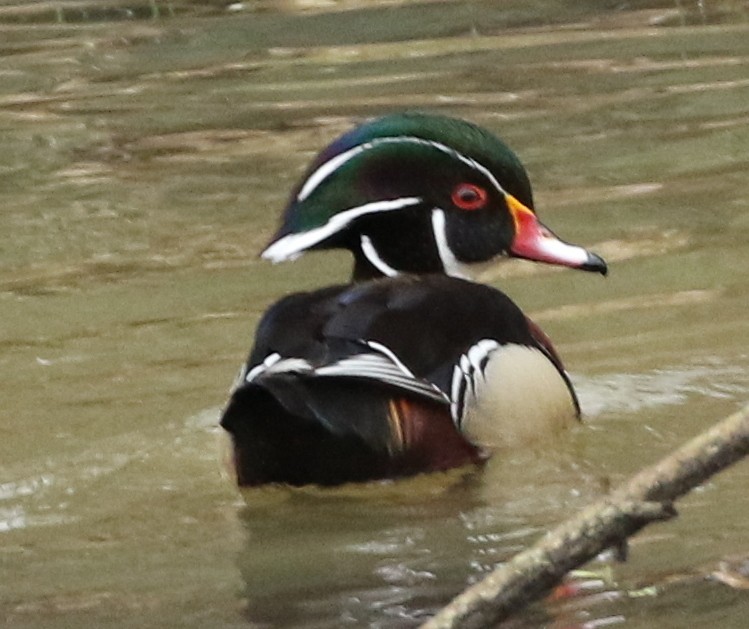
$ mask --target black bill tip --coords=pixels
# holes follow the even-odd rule
[[[582,270],[601,273],[601,275],[606,276],[608,272],[607,264],[604,259],[596,254],[589,252],[587,261],[580,267]]]

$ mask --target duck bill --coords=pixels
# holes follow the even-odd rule
[[[540,222],[535,214],[511,195],[507,195],[507,202],[515,227],[515,235],[509,250],[511,256],[588,271],[596,272],[606,275],[607,271],[606,262],[599,256],[579,246],[569,244],[561,240]]]

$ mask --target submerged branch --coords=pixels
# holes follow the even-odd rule
[[[423,625],[421,629],[455,629],[492,627],[529,603],[537,599],[558,583],[568,571],[585,563],[607,548],[615,547],[624,555],[627,538],[651,522],[668,519],[676,515],[672,502],[723,469],[749,454],[749,404],[741,410],[720,422],[656,464],[641,471],[608,496],[590,506],[548,534],[536,544],[496,569],[483,580],[467,589]]]

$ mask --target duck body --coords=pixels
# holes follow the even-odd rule
[[[352,284],[294,294],[280,300],[265,313],[257,329],[255,343],[220,420],[232,439],[237,482],[248,487],[270,483],[330,485],[441,470],[482,461],[494,448],[525,443],[571,423],[580,415],[577,399],[562,364],[546,335],[501,291],[467,280],[478,266],[504,255],[606,274],[606,262],[584,248],[560,240],[536,217],[529,179],[516,154],[491,133],[463,120],[406,112],[365,123],[340,137],[319,153],[292,192],[277,232],[261,255],[272,262],[292,260],[311,250],[348,249],[354,257]]]
[[[287,296],[270,308],[259,323],[254,349],[242,371],[221,422],[234,439],[234,466],[240,486],[274,483],[327,485],[443,470],[483,460],[494,447],[522,444],[576,421],[579,411],[575,394],[553,348],[506,295],[490,287],[441,275],[377,280]],[[526,384],[537,383],[531,392]],[[538,383],[545,382],[539,394]]]

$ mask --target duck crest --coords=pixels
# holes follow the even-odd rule
[[[301,196],[310,179],[326,165],[342,158],[381,144],[391,144],[405,151],[413,144],[453,153],[498,174],[507,191],[529,207],[533,207],[531,185],[524,168],[518,157],[502,140],[478,126],[468,122],[444,116],[429,115],[418,112],[405,112],[384,116],[365,123],[340,136],[319,153],[310,165],[291,195],[292,200]]]
[[[481,462],[492,449],[525,443],[574,422],[580,416],[577,398],[561,362],[548,337],[502,291],[464,279],[473,267],[502,255],[606,273],[605,261],[583,248],[563,242],[537,220],[528,176],[516,155],[499,139],[472,123],[441,116],[409,113],[386,116],[362,125],[341,136],[320,153],[294,189],[278,231],[262,255],[272,261],[293,259],[312,249],[345,248],[354,255],[354,280],[369,280],[286,296],[268,309],[257,327],[254,347],[231,394],[220,424],[232,435],[236,479],[241,486],[272,483],[328,485],[402,476]]]

